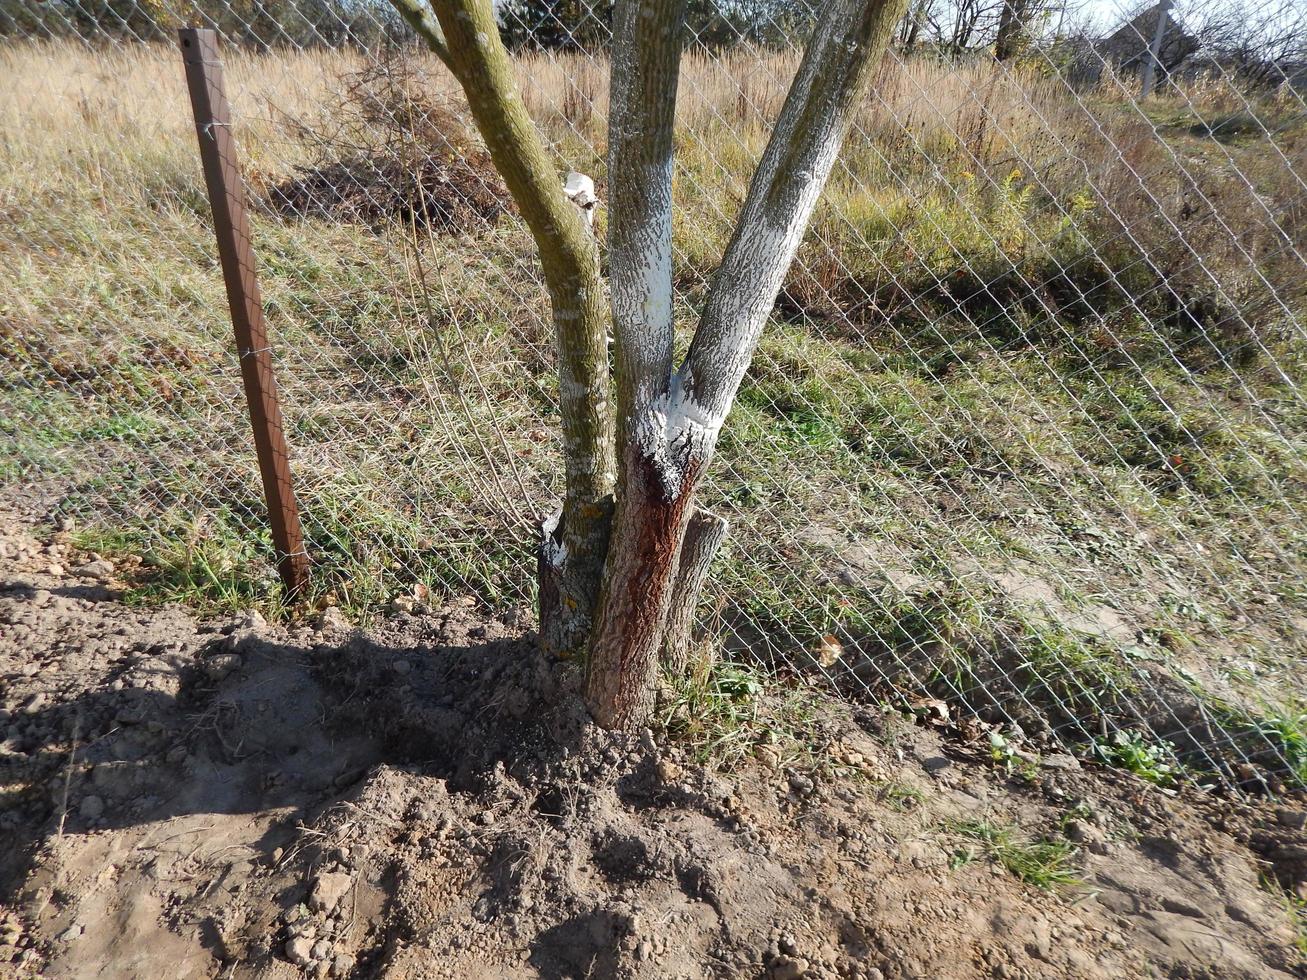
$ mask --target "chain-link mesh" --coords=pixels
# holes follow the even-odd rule
[[[858,699],[886,699],[988,736],[998,757],[1069,749],[1164,780],[1180,772],[1229,786],[1275,790],[1307,783],[1307,612],[1301,491],[1307,471],[1303,370],[1307,210],[1307,15],[1290,2],[1238,8],[1219,0],[1127,9],[1110,0],[1078,7],[929,0],[913,5],[848,141],[725,430],[704,501],[733,524],[700,617],[708,637],[733,656]],[[239,605],[276,596],[269,541],[173,27],[189,20],[219,29],[314,581],[314,599],[366,614],[470,594],[496,610],[531,602],[539,521],[561,493],[552,330],[532,244],[469,121],[457,85],[382,3],[306,0],[224,5],[220,15],[152,1],[0,3],[0,332],[1,479],[43,501],[92,548],[145,555],[155,593]],[[795,66],[811,11],[800,3],[693,4],[678,110],[676,269],[678,323],[686,340]],[[609,8],[527,0],[499,8],[526,100],[559,165],[604,180]]]

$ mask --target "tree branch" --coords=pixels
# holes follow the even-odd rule
[[[853,111],[860,100],[906,6],[906,0],[831,0],[817,25],[751,185],[733,237],[712,282],[701,321],[678,376],[679,387],[699,416],[707,418],[712,436],[726,416],[837,155]]]
[[[391,0],[393,6],[420,37],[425,40],[428,46],[444,63],[449,64],[449,53],[442,29],[422,0]]]
[[[609,128],[609,269],[616,357],[618,426],[625,435],[635,414],[666,392],[670,380],[674,344],[672,266],[672,182],[674,151],[673,129],[687,0],[619,0],[614,11]]]
[[[607,345],[608,309],[600,279],[597,243],[578,210],[565,197],[561,181],[516,86],[511,60],[502,42],[490,0],[434,0],[435,22],[418,0],[390,0],[395,7],[445,62],[463,89],[479,131],[537,246],[551,302],[556,339],[566,485],[561,527],[565,605],[577,612],[574,634],[584,638],[589,628],[589,614],[597,598],[608,539],[609,498],[616,478]]]

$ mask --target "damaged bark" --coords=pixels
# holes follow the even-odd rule
[[[615,514],[610,551],[588,656],[585,691],[586,701],[598,724],[608,728],[628,728],[645,722],[653,710],[658,662],[679,563],[681,543],[692,512],[692,495],[687,487],[682,493],[669,493],[657,468],[636,448],[628,444],[627,480]]]

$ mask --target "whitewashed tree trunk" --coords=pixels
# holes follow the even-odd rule
[[[618,497],[601,600],[595,616],[588,663],[587,696],[596,720],[608,727],[630,727],[649,716],[685,532],[694,511],[694,494],[712,458],[717,439],[838,152],[851,115],[904,10],[904,0],[832,0],[820,18],[754,177],[731,241],[710,286],[708,299],[685,361],[670,378],[659,373],[672,356],[671,329],[652,333],[659,349],[642,352],[637,363],[649,369],[647,377],[625,377],[619,357],[619,404],[629,404],[631,414],[618,422],[623,439]],[[668,59],[654,52],[666,41],[649,26],[661,4],[628,0],[617,9],[644,29],[616,34],[629,20],[615,20],[612,116],[624,128],[635,115],[646,121],[641,144],[662,145],[660,101],[675,84],[665,76],[654,78]],[[643,275],[647,308],[660,309],[664,292],[671,300],[670,262],[662,263],[664,213],[655,194],[640,237],[618,225],[642,213],[619,210],[617,198],[623,187],[611,178],[614,305],[617,309],[618,245],[643,242],[649,262],[623,265],[633,271],[623,287],[638,292],[637,273]],[[670,163],[654,157],[655,166],[630,176],[671,180]],[[627,383],[635,390],[624,403],[620,390]],[[615,170],[625,161],[614,154],[609,167]],[[697,603],[697,595],[678,597],[682,603]],[[670,257],[670,227],[664,240]],[[670,226],[670,199],[664,215]],[[648,333],[632,342],[648,343]]]
[[[611,301],[616,390],[610,407],[602,302],[594,253],[582,223],[567,205],[511,80],[511,67],[495,28],[490,0],[433,0],[434,21],[419,0],[391,0],[463,84],[482,135],[537,241],[554,311],[559,353],[561,402],[568,469],[567,494],[559,522],[544,529],[540,560],[542,636],[546,646],[567,654],[588,645],[586,697],[596,721],[609,728],[643,723],[650,713],[660,661],[681,670],[695,605],[713,555],[725,534],[725,522],[696,510],[695,495],[715,452],[716,442],[859,101],[904,11],[906,0],[831,0],[825,5],[756,173],[684,362],[675,369],[672,270],[673,128],[686,0],[618,0],[614,13],[608,173]],[[612,474],[615,409],[617,479]]]

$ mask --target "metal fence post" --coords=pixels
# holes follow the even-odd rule
[[[277,567],[283,583],[291,598],[301,593],[308,581],[308,565],[289,465],[289,458],[258,283],[242,183],[218,53],[217,36],[214,30],[189,28],[178,31],[226,289],[274,543],[277,550]]]

